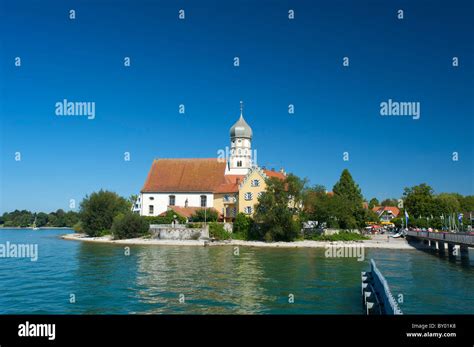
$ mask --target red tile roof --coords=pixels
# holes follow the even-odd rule
[[[382,215],[383,212],[387,211],[391,211],[391,212],[395,218],[396,217],[399,215],[400,211],[398,207],[392,206],[376,206],[372,208],[373,211],[379,214],[379,216]]]
[[[273,177],[278,178],[282,180],[285,180],[286,176],[281,172],[277,171],[267,170],[263,169],[264,173],[269,177]]]
[[[239,185],[245,177],[245,175],[225,175],[226,163],[218,158],[194,159],[186,159],[156,159],[153,163],[141,192],[202,192],[225,193],[238,193]],[[275,177],[283,180],[287,177],[282,173],[269,170],[263,170],[268,177]]]
[[[226,166],[225,162],[216,158],[209,159],[159,159],[154,161],[141,192],[213,192],[221,185],[227,183],[224,175]]]
[[[241,183],[245,177],[245,175],[226,175],[225,178],[225,183],[224,183],[217,187],[214,193],[234,193],[238,192],[239,187],[239,183]]]

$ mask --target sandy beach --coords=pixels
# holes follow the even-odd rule
[[[388,242],[387,236],[381,235],[374,235],[371,240],[355,241],[313,241],[309,240],[289,242],[274,242],[252,241],[236,240],[220,241],[184,240],[164,240],[139,238],[120,240],[113,240],[111,236],[95,237],[89,237],[80,233],[62,235],[62,239],[69,240],[89,242],[130,245],[158,245],[181,246],[239,246],[256,247],[279,248],[323,248],[330,245],[349,245],[358,246],[362,245],[367,248],[390,249],[416,249],[407,243],[405,239],[396,239],[390,238]]]

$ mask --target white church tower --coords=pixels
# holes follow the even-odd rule
[[[243,117],[243,104],[241,100],[240,105],[240,119],[231,127],[230,132],[231,145],[229,161],[228,161],[225,174],[228,175],[245,175],[248,173],[249,169],[253,167],[251,146],[252,134],[253,136],[252,130]]]

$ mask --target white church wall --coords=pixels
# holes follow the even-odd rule
[[[207,207],[209,208],[213,207],[213,193],[198,193],[192,192],[190,193],[142,193],[141,206],[141,215],[146,216],[157,216],[162,213],[166,211],[169,204],[169,196],[174,194],[175,198],[175,206],[185,207],[186,198],[188,200],[188,207],[201,207],[201,196],[204,195],[207,197]],[[149,214],[149,208],[150,204],[154,206],[153,214]]]

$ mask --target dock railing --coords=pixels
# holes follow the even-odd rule
[[[429,239],[453,243],[458,244],[466,245],[470,247],[474,247],[474,234],[469,233],[453,232],[439,232],[417,231],[407,231],[407,236],[425,239]]]
[[[367,314],[399,315],[404,314],[392,294],[387,281],[375,264],[375,262],[372,258],[370,262],[371,266],[371,272],[362,272],[362,298]]]

